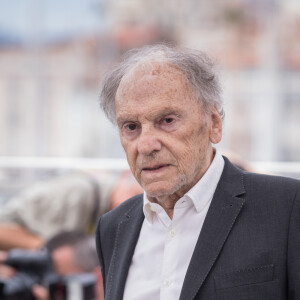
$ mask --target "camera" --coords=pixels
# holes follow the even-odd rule
[[[40,284],[48,288],[50,297],[51,300],[93,300],[95,297],[95,291],[96,279],[93,273],[85,273],[61,277],[55,273],[50,253],[44,250],[38,251],[33,251],[17,249],[9,251],[5,264],[14,268],[18,272],[14,276],[8,279],[0,280],[0,300],[36,300],[31,291],[34,284]]]

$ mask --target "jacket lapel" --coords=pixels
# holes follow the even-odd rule
[[[122,299],[124,291],[126,280],[128,272],[131,262],[135,247],[138,240],[139,235],[144,218],[142,207],[143,203],[142,196],[143,195],[139,196],[135,205],[129,211],[125,213],[123,218],[118,225],[112,257],[111,268],[109,271],[109,275],[110,285],[107,293],[105,299],[109,300],[109,299],[113,300]]]
[[[223,246],[241,210],[245,200],[239,196],[245,194],[243,182],[243,173],[232,165],[225,157],[225,164],[223,172],[206,217],[186,274],[181,293],[180,300],[189,299],[194,299],[218,257]]]

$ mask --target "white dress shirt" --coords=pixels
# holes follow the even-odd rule
[[[125,287],[123,300],[174,300],[179,299],[185,276],[204,221],[214,193],[222,173],[224,166],[224,160],[217,150],[215,156],[210,166],[204,175],[196,185],[175,203],[173,218],[171,220],[165,211],[159,204],[150,202],[144,193],[144,205],[143,209],[145,217],[129,270]]]

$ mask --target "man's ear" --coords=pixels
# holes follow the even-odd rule
[[[216,144],[220,142],[222,138],[222,119],[218,110],[215,106],[211,110],[210,116],[211,120],[210,119],[211,124],[210,133],[210,139],[211,143]]]

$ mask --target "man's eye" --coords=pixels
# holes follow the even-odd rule
[[[173,118],[169,117],[170,118],[165,118],[165,123],[169,123],[168,124],[173,122],[175,120]]]
[[[128,130],[133,131],[137,128],[137,125],[135,124],[129,124],[126,126]]]

